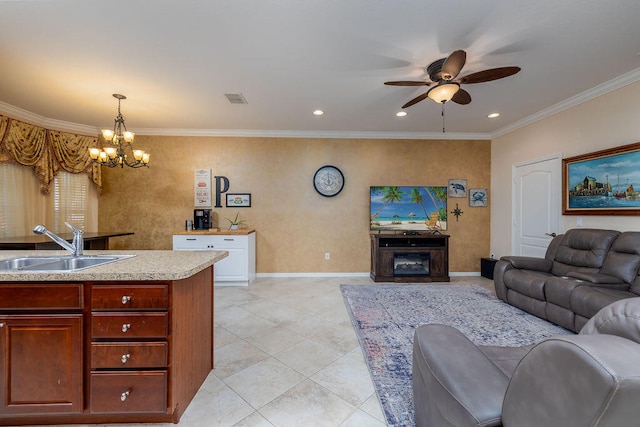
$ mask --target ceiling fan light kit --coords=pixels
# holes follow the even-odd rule
[[[438,103],[443,103],[451,100],[455,94],[459,91],[460,87],[459,83],[449,82],[440,83],[428,91],[427,96],[434,101]]]

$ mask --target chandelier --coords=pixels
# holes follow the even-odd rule
[[[120,110],[121,101],[127,97],[120,94],[112,94],[118,101],[118,113],[115,119],[113,130],[106,129],[102,130],[102,137],[112,145],[101,149],[97,148],[90,148],[89,153],[92,160],[102,166],[114,167],[119,166],[123,168],[125,165],[133,168],[148,167],[150,154],[146,153],[142,150],[134,150],[132,145],[134,138],[134,133],[127,131],[124,118]]]

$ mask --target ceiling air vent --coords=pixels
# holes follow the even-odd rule
[[[231,104],[248,104],[247,100],[244,97],[241,93],[226,93],[228,94],[224,94]]]

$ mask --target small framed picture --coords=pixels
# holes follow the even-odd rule
[[[467,179],[450,179],[448,186],[448,197],[457,198],[463,198],[467,196]]]
[[[251,193],[226,193],[226,207],[251,207]]]
[[[475,189],[469,189],[469,207],[484,207],[488,206],[488,197],[486,188],[479,188]]]

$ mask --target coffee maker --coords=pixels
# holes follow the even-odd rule
[[[194,209],[194,220],[193,224],[195,230],[209,230],[212,226],[211,209]]]

